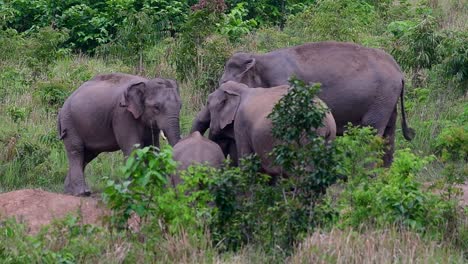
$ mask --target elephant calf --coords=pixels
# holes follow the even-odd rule
[[[191,134],[177,143],[173,149],[173,159],[179,163],[178,168],[179,171],[187,169],[190,165],[197,164],[206,164],[213,167],[217,168],[221,167],[225,158],[223,153],[221,149],[217,144],[210,140],[204,137],[197,131]],[[181,182],[181,180],[178,175],[173,175],[171,181],[173,186],[175,186]]]
[[[66,149],[69,165],[69,169],[65,181],[65,192],[74,195],[89,195],[90,193],[84,177],[85,166],[90,162],[100,153],[122,150],[125,156],[129,155],[133,149],[135,144],[142,146],[154,145],[159,147],[159,138],[160,130],[164,131],[171,145],[175,145],[180,138],[179,115],[181,104],[177,83],[173,80],[158,78],[149,80],[139,76],[119,73],[99,75],[81,85],[65,102],[58,115],[58,134],[63,141]]]
[[[269,155],[276,143],[276,139],[272,136],[272,125],[271,120],[267,117],[271,112],[276,103],[288,92],[289,86],[285,85],[269,88],[258,88],[252,89],[244,84],[228,81],[220,86],[217,90],[209,95],[207,108],[208,106],[210,117],[210,138],[226,138],[231,136],[235,142],[237,151],[237,156],[241,158],[253,153],[255,153],[260,157],[262,168],[265,172],[273,176],[278,175],[282,173],[281,168],[274,166],[272,159]],[[336,126],[334,118],[332,114],[328,112],[323,121],[323,127],[317,129],[317,134],[324,137],[328,141],[335,139],[336,135]],[[315,102],[325,105],[320,99],[314,98]]]

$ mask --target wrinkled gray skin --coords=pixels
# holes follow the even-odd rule
[[[288,79],[293,75],[307,82],[318,82],[322,84],[322,90],[318,96],[328,105],[336,121],[337,129],[337,135],[342,135],[348,122],[354,125],[371,126],[377,129],[378,134],[386,139],[387,147],[384,159],[384,165],[389,166],[393,158],[398,100],[401,96],[402,124],[403,136],[410,141],[414,135],[414,131],[407,126],[405,115],[403,99],[404,89],[404,76],[395,60],[388,54],[381,50],[365,47],[351,43],[329,42],[316,42],[277,50],[264,54],[238,53],[234,54],[225,65],[225,70],[219,84],[230,80],[246,84],[250,87],[271,87],[288,84]],[[192,131],[199,131],[203,134],[209,126],[210,115],[206,109],[202,109],[193,123]],[[222,150],[226,153],[229,145]]]
[[[246,85],[229,81],[220,86],[216,91],[209,95],[208,100],[208,107],[211,118],[209,127],[211,136],[216,136],[220,134],[225,134],[226,130],[231,130],[234,135],[232,139],[235,143],[239,159],[254,153],[260,157],[261,161],[262,169],[265,173],[275,176],[283,174],[281,168],[277,166],[273,166],[273,160],[268,154],[272,151],[274,146],[278,143],[272,134],[272,125],[271,121],[267,116],[271,113],[274,106],[288,91],[289,86],[285,85],[269,88],[261,88],[251,89]],[[323,121],[323,126],[316,131],[318,135],[323,137],[328,141],[333,140],[336,136],[336,125],[332,114],[328,112]],[[316,97],[315,102],[320,104],[326,107],[324,103]]]
[[[99,75],[81,85],[65,102],[58,115],[58,132],[65,146],[69,163],[69,168],[65,183],[65,193],[81,196],[91,194],[85,181],[84,172],[86,165],[94,159],[99,153],[116,151],[121,149],[126,157],[130,154],[136,144],[143,146],[154,145],[159,147],[159,134],[162,129],[171,145],[175,145],[180,138],[179,117],[181,102],[177,85],[174,80],[158,78],[149,80],[139,76],[118,73]]]
[[[173,149],[173,156],[174,160],[178,162],[178,171],[185,170],[191,165],[198,164],[205,164],[215,168],[220,168],[222,165],[225,158],[223,153],[221,149],[217,144],[210,140],[204,137],[197,131],[191,134],[178,142]],[[171,182],[174,187],[182,181],[178,175],[173,175],[171,178]]]

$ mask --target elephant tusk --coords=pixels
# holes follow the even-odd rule
[[[163,140],[167,141],[167,137],[165,136],[163,131],[161,129],[160,134]]]

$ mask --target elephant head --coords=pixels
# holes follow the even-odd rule
[[[216,90],[208,96],[208,107],[211,119],[210,120],[210,138],[216,137],[223,133],[227,133],[226,129],[232,124],[235,118],[237,110],[241,101],[240,95],[243,89],[249,89],[245,84],[238,83],[231,81],[227,81],[229,82],[224,83]]]
[[[253,54],[240,52],[234,54],[227,62],[224,69],[224,72],[219,82],[219,86],[228,81],[233,81],[239,83],[243,83],[250,87],[265,87],[265,84],[262,82],[260,74],[257,74],[257,60]]]
[[[134,118],[141,121],[146,127],[163,130],[169,141],[170,145],[174,146],[180,139],[179,115],[181,107],[181,101],[177,83],[173,80],[160,78],[156,78],[148,81],[140,82],[131,85],[127,88],[122,96],[120,103],[120,107],[126,107],[126,110],[130,112]]]

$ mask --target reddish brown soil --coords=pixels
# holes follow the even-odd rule
[[[82,217],[82,222],[86,224],[100,224],[102,217],[106,211],[103,206],[98,206],[98,200],[93,198],[87,198],[47,192],[40,190],[27,189],[23,190],[19,190],[6,193],[0,194],[0,219],[11,217],[15,217],[17,221],[26,223],[29,229],[29,233],[37,233],[43,225],[50,224],[53,219],[59,219],[71,214],[77,215],[79,211]]]

